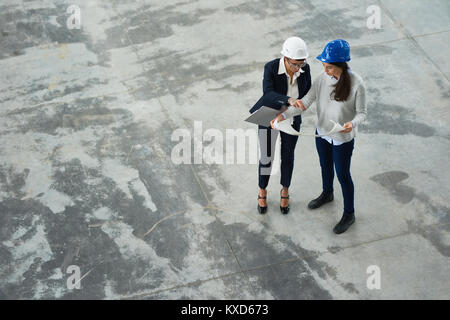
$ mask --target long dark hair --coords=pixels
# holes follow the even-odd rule
[[[334,86],[335,88],[332,93],[333,96],[334,94],[334,100],[339,101],[346,101],[350,94],[351,88],[351,79],[349,74],[348,71],[349,68],[347,63],[345,62],[338,62],[334,63],[329,63],[336,66],[342,69],[343,70],[341,75],[338,81]]]

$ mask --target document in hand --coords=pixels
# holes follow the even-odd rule
[[[262,106],[261,108],[251,114],[245,121],[267,127],[270,127],[270,121],[274,119],[281,111],[276,109],[271,108],[266,106]]]
[[[302,132],[296,131],[291,125],[289,121],[285,121],[279,122],[275,121],[274,123],[274,127],[278,130],[286,133],[292,135],[297,135],[312,136],[310,135],[312,134],[305,134]],[[319,137],[324,136],[328,136],[334,133],[344,130],[344,128],[339,124],[332,120],[329,121],[333,123],[334,126],[328,133],[321,135],[311,135]]]
[[[321,135],[316,135],[319,136],[328,136],[332,134],[337,133],[345,129],[344,128],[344,127],[338,123],[332,120],[329,121],[332,122],[334,126],[333,127],[328,133]]]

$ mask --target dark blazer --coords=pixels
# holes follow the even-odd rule
[[[284,106],[288,105],[289,96],[286,96],[287,92],[287,75],[284,73],[279,75],[278,73],[280,58],[278,58],[267,63],[264,68],[263,89],[263,95],[250,110],[251,114],[263,106],[270,107],[279,110]],[[303,72],[297,79],[299,96],[294,98],[301,99],[311,89],[311,82],[310,67],[308,63],[306,66],[302,67]],[[299,125],[302,121],[300,115],[294,117],[294,123]]]

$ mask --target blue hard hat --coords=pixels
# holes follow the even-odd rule
[[[317,59],[323,62],[328,63],[341,62],[345,62],[350,61],[350,46],[348,42],[342,39],[338,39],[329,42],[325,47],[321,55],[317,56]]]

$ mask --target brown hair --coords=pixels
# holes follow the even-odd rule
[[[351,88],[351,79],[349,74],[348,71],[349,68],[347,63],[345,62],[338,62],[334,63],[329,63],[336,66],[342,69],[343,70],[341,75],[338,81],[334,86],[335,88],[331,94],[332,96],[334,93],[334,100],[339,101],[346,101],[350,94]]]

